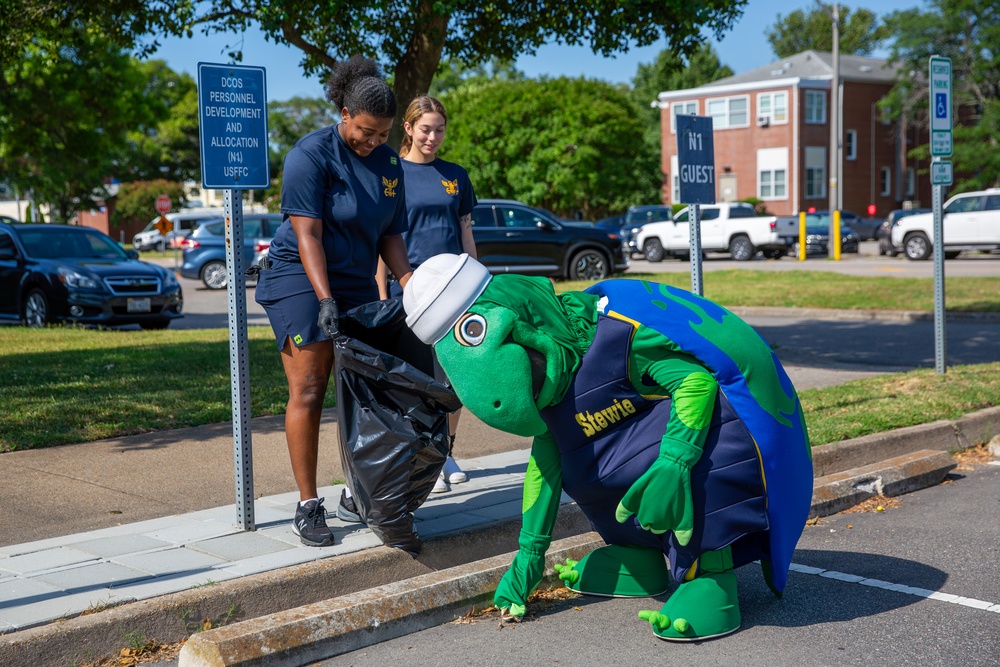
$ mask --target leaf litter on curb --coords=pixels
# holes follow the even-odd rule
[[[530,594],[527,601],[530,606],[522,620],[529,620],[539,613],[567,600],[577,598],[579,594],[564,586],[555,586],[548,588],[539,588]],[[451,622],[458,624],[465,624],[488,620],[496,620],[500,629],[515,619],[508,615],[503,614],[494,604],[484,608],[474,607],[466,614]]]

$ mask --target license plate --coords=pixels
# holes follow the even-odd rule
[[[151,302],[150,298],[128,298],[127,303],[127,312],[132,313],[147,313],[151,311]]]

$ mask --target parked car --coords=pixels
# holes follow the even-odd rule
[[[598,220],[593,224],[596,227],[620,231],[625,223],[625,216],[614,216]]]
[[[866,240],[875,239],[875,232],[883,221],[877,218],[864,218],[849,210],[841,210],[841,226],[846,226],[851,228],[855,232],[861,240]],[[829,210],[819,210],[812,213],[822,218],[829,219],[830,214]]]
[[[891,238],[891,230],[902,218],[915,214],[932,212],[932,210],[927,208],[916,208],[914,209],[897,209],[890,212],[878,228],[877,227],[875,238],[878,243],[879,255],[886,255],[890,257],[894,257],[903,252],[902,247],[893,245]]]
[[[1000,187],[964,193],[953,196],[943,205],[943,243],[945,258],[955,258],[963,250],[1000,250]],[[933,248],[933,213],[922,213],[902,218],[891,230],[891,244],[902,247],[909,260],[924,260],[931,256]]]
[[[626,250],[630,257],[638,256],[643,257],[643,251],[637,242],[636,236],[642,226],[647,223],[666,221],[673,219],[673,210],[671,206],[663,205],[643,205],[630,207],[626,213],[621,233]]]
[[[0,319],[13,322],[20,321],[32,327],[41,327],[51,323],[64,322],[108,326],[138,324],[144,329],[164,329],[174,319],[182,317],[183,300],[182,289],[173,273],[157,265],[139,261],[136,250],[126,251],[109,236],[91,228],[50,224],[0,224]]]
[[[750,203],[734,202],[700,205],[699,224],[702,252],[727,252],[737,261],[747,261],[753,259],[759,251],[770,259],[779,259],[787,253],[792,243],[792,235],[796,232],[797,223],[792,217],[756,216],[754,207]],[[648,222],[642,225],[634,236],[636,244],[649,262],[659,262],[668,257],[675,257],[688,262],[690,255],[690,231],[689,216],[693,208],[685,207],[674,215],[672,219],[660,222]]]
[[[228,282],[228,272],[226,266],[225,219],[209,219],[198,224],[189,236],[181,242],[182,256],[182,263],[180,271],[182,277],[201,280],[207,288],[215,290],[226,289]],[[284,217],[279,214],[250,214],[243,217],[243,255],[247,268],[252,264],[261,250],[269,246],[271,239]]]
[[[809,212],[806,217],[806,256],[818,254],[823,255],[829,255],[829,216]],[[859,253],[860,236],[849,227],[842,223],[840,227],[841,237],[841,253]],[[791,256],[799,257],[800,245],[797,236],[792,247]]]
[[[493,273],[517,273],[529,275],[539,275],[576,280],[599,280],[628,269],[628,263],[619,232],[598,227],[566,224],[551,213],[517,201],[497,199],[481,199],[472,212],[473,232],[479,260]]]
[[[205,209],[198,211],[188,210],[168,213],[164,216],[173,224],[173,229],[164,236],[156,227],[160,217],[153,218],[142,231],[134,235],[132,243],[134,250],[141,251],[157,249],[162,251],[168,247],[176,247],[171,243],[177,243],[189,234],[200,221],[209,219],[223,217],[223,209]]]
[[[20,224],[21,221],[9,216],[4,215],[0,215],[0,223],[13,224]]]

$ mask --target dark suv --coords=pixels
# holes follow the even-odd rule
[[[517,201],[496,199],[480,199],[472,214],[473,232],[479,260],[493,273],[516,273],[528,275],[538,275],[575,280],[600,280],[628,269],[628,263],[620,235],[615,231],[596,227],[567,224],[548,212]]]

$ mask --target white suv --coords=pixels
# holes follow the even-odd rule
[[[962,250],[1000,250],[1000,188],[984,190],[960,194],[949,199],[943,206],[943,223],[945,258],[955,258]],[[901,247],[909,260],[924,260],[930,257],[933,249],[933,213],[923,213],[902,218],[891,230],[892,246]]]
[[[190,234],[196,224],[204,220],[224,217],[223,209],[202,209],[200,210],[189,210],[167,213],[165,217],[173,224],[173,229],[164,237],[156,227],[159,216],[150,221],[147,226],[133,237],[133,248],[138,251],[157,249],[163,250],[168,247],[172,238],[179,237],[183,238]]]

